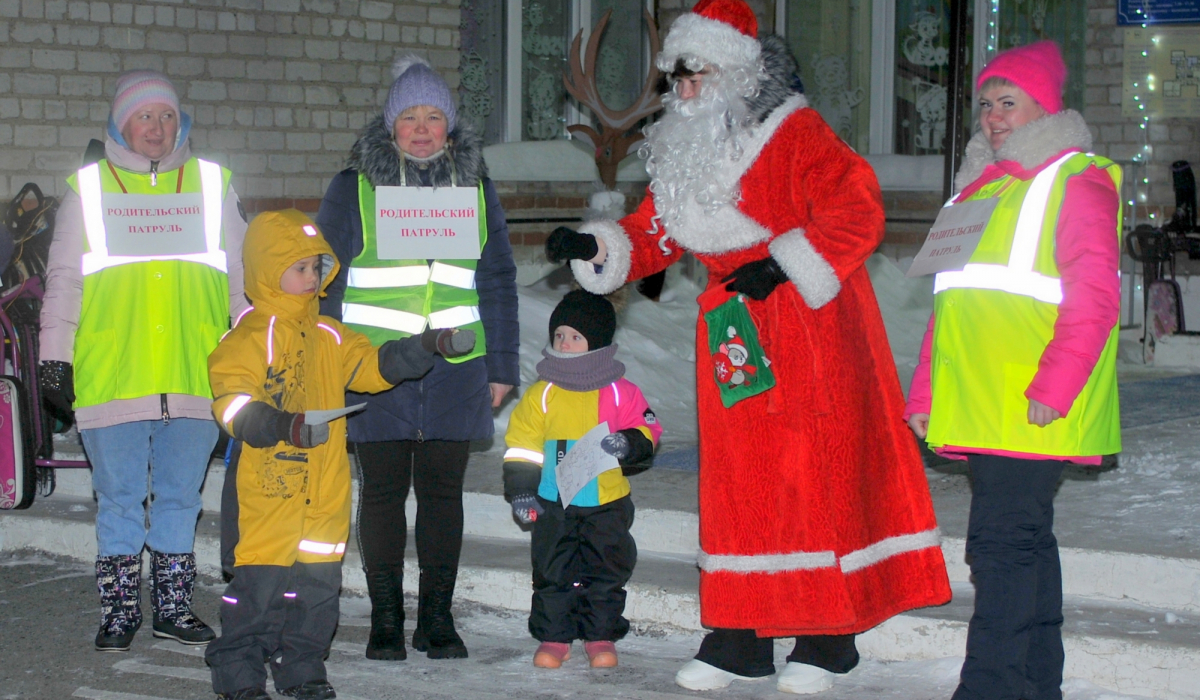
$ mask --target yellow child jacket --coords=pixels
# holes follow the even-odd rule
[[[214,414],[224,430],[233,436],[233,420],[239,409],[252,401],[263,401],[283,411],[298,412],[345,407],[345,391],[378,392],[392,387],[379,373],[378,352],[365,337],[329,317],[319,316],[317,296],[286,295],[279,286],[283,272],[299,259],[319,254],[322,260],[321,296],[338,271],[337,257],[306,215],[291,210],[258,215],[247,231],[243,252],[247,295],[254,306],[239,319],[208,359]],[[278,565],[338,561],[343,557],[350,527],[351,477],[346,448],[346,419],[331,421],[328,442],[308,450],[282,443],[262,449],[243,444],[237,467],[240,539],[235,551],[235,565]]]

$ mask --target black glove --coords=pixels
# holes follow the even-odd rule
[[[557,263],[575,259],[584,260],[590,260],[598,254],[599,250],[595,235],[580,233],[565,227],[557,227],[547,239],[545,247],[546,256],[552,262]]]
[[[290,413],[275,408],[264,402],[256,401],[248,404],[239,411],[233,422],[234,437],[255,448],[264,448],[271,447],[282,441],[292,446],[307,449],[325,443],[329,437],[329,426],[327,422],[311,426],[304,424],[305,413]]]
[[[765,300],[779,284],[788,281],[787,275],[771,256],[763,259],[744,264],[736,269],[721,281],[726,284],[726,290],[740,293],[759,301]]]
[[[527,525],[536,521],[538,516],[542,515],[545,511],[544,507],[539,503],[534,493],[524,492],[512,498],[511,505],[514,516],[523,524]]]
[[[460,357],[469,354],[474,348],[476,340],[475,332],[471,330],[447,329],[428,329],[422,333],[421,338],[422,347],[428,352],[438,354],[448,359]]]
[[[56,409],[66,415],[70,415],[73,410],[73,403],[76,399],[73,383],[73,367],[71,363],[59,361],[44,361],[39,368],[39,385],[43,399]]]

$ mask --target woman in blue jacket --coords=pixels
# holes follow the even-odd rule
[[[402,577],[407,530],[405,503],[411,483],[417,498],[416,535],[420,571],[418,621],[411,645],[431,658],[466,658],[467,651],[450,613],[462,540],[462,491],[470,441],[486,439],[494,434],[493,411],[519,381],[516,274],[505,217],[493,184],[486,176],[481,139],[468,124],[457,122],[455,104],[447,84],[420,58],[405,55],[393,65],[394,82],[381,115],[368,124],[352,148],[347,168],[332,179],[316,219],[343,266],[320,310],[367,334],[376,343],[421,332],[395,320],[414,317],[400,309],[420,308],[419,298],[458,314],[451,322],[433,312],[415,319],[417,323],[473,328],[480,340],[476,352],[454,363],[438,358],[433,369],[421,381],[408,381],[383,394],[347,396],[347,406],[366,401],[367,409],[348,422],[360,471],[359,541],[372,605],[372,625],[366,656],[372,659],[405,659]],[[480,188],[485,202],[486,229],[481,231],[481,257],[477,260],[383,260],[377,255],[374,217],[360,214],[374,209],[375,189],[382,186],[452,186]]]

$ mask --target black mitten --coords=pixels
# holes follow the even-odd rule
[[[726,290],[744,294],[752,299],[760,301],[765,300],[779,284],[788,281],[787,275],[771,256],[763,259],[744,264],[736,269],[721,281],[726,284]]]
[[[568,228],[560,226],[553,231],[547,239],[545,246],[546,255],[549,260],[556,263],[575,259],[584,260],[595,258],[599,251],[595,236],[584,233],[580,233]]]
[[[44,400],[56,409],[64,414],[71,414],[76,397],[74,392],[73,379],[73,367],[71,363],[59,361],[44,361],[39,367],[39,386]]]

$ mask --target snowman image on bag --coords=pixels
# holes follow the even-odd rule
[[[754,365],[748,364],[749,355],[745,343],[738,335],[735,327],[729,326],[727,330],[729,341],[718,346],[718,352],[713,355],[714,368],[718,383],[734,388],[745,385],[750,385],[754,380],[758,370]]]

